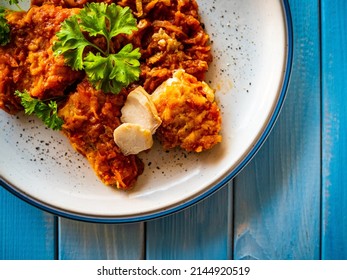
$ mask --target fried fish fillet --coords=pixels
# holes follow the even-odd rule
[[[34,6],[27,12],[11,12],[6,16],[11,29],[11,42],[5,46],[0,48],[0,108],[12,114],[21,110],[20,102],[18,98],[13,94],[15,90],[23,91],[27,90],[32,97],[43,99],[64,95],[64,90],[84,75],[80,72],[74,71],[69,67],[64,65],[64,58],[53,54],[52,47],[53,43],[56,39],[55,33],[60,29],[61,22],[78,11],[75,9],[65,9],[51,5],[44,5],[40,7]]]
[[[109,4],[113,3],[112,2],[112,0],[31,0],[31,5],[41,6],[45,4],[53,4],[56,6],[58,6],[70,8],[76,8],[74,7],[82,8],[86,3],[93,2],[101,2]]]
[[[215,102],[214,91],[204,82],[199,81],[193,76],[180,69],[175,72],[172,78],[167,80],[152,93],[152,100],[155,105],[162,122],[156,133],[163,146],[168,149],[176,147],[180,147],[185,150],[199,152],[210,149],[218,143],[222,141],[222,136],[220,135],[221,125],[221,114],[217,103]]]
[[[166,147],[180,146],[187,150],[201,151],[210,148],[222,139],[218,134],[220,127],[220,117],[218,108],[211,99],[211,94],[206,94],[199,86],[212,59],[209,37],[204,30],[198,14],[198,6],[195,0],[66,0],[32,0],[32,6],[28,12],[15,12],[7,14],[7,19],[11,27],[11,42],[0,49],[0,108],[12,114],[23,109],[18,98],[14,94],[15,90],[27,90],[34,98],[45,99],[62,96],[66,98],[63,104],[59,104],[59,116],[64,119],[63,131],[75,149],[87,158],[97,175],[105,184],[122,189],[132,188],[139,175],[143,173],[143,162],[135,155],[125,156],[114,142],[113,131],[121,124],[120,117],[127,93],[133,87],[141,85],[151,94],[161,83],[170,78],[176,69],[183,69],[191,75],[192,89],[196,90],[193,100],[194,108],[190,111],[185,90],[177,100],[172,96],[161,95],[169,102],[165,110],[165,104],[158,101],[158,106],[162,112],[174,112],[173,106],[177,106],[179,114],[166,120],[158,134]],[[138,20],[138,31],[128,36],[118,36],[113,42],[115,50],[130,42],[141,51],[141,73],[139,81],[117,95],[108,94],[95,90],[86,79],[81,82],[85,75],[82,71],[74,71],[64,64],[64,57],[53,55],[52,47],[61,24],[66,18],[79,12],[79,8],[88,2],[114,2],[122,6],[129,6]],[[189,124],[190,135],[186,132]],[[186,121],[186,126],[182,125],[182,121]]]
[[[121,123],[120,119],[121,113],[121,109],[124,104],[126,97],[126,92],[124,91],[117,95],[107,94],[95,89],[86,79],[77,86],[76,92],[71,94],[65,104],[59,110],[58,115],[64,119],[63,132],[69,139],[73,147],[88,159],[95,172],[104,184],[126,190],[132,188],[137,178],[143,171],[144,167],[142,162],[137,156],[133,155],[125,156],[114,142],[113,135],[114,129],[118,127]]]

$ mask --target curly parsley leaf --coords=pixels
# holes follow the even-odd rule
[[[4,46],[8,44],[10,41],[10,26],[6,18],[6,14],[12,11],[10,9],[3,6],[0,6],[0,46]],[[15,5],[16,6],[18,10],[22,10],[20,6],[19,5],[19,0],[7,0],[8,4],[12,6],[13,5]]]
[[[33,114],[43,121],[46,126],[54,130],[60,130],[64,122],[58,115],[58,109],[56,101],[50,100],[47,104],[41,100],[31,97],[27,91],[21,92],[16,89],[15,94],[21,99],[21,103],[24,108],[24,112],[28,115],[32,115]]]
[[[105,23],[106,22],[107,4],[103,3],[95,4],[97,3],[91,3],[89,4],[88,4],[81,10],[79,14],[80,22],[80,26],[84,31],[88,32],[90,36],[95,36],[100,35],[107,36],[106,34],[108,33],[108,29]],[[115,4],[111,5],[115,7]]]
[[[94,54],[90,52],[85,58],[84,64],[85,66],[85,70],[90,82],[95,85],[96,89],[102,89],[106,92],[118,92],[125,87],[138,78],[140,74],[140,67],[139,59],[141,55],[138,49],[133,50],[132,44],[128,44],[115,54],[111,54],[106,57],[101,56],[100,53]]]
[[[78,19],[76,15],[69,18],[62,23],[61,30],[56,34],[58,39],[53,46],[53,50],[55,54],[60,55],[60,54],[64,55],[65,61],[73,70],[83,70],[83,57],[84,49],[91,44],[83,35],[78,23]]]
[[[108,8],[107,17],[110,24],[109,31],[109,37],[113,37],[123,33],[124,34],[131,34],[132,32],[137,30],[136,24],[137,25],[136,19],[132,16],[132,15],[131,11],[129,7],[121,8],[120,6],[114,5],[109,5]]]
[[[112,38],[120,34],[130,34],[137,29],[137,25],[136,20],[128,7],[123,8],[113,3],[109,5],[105,3],[88,3],[79,13],[65,20],[62,25],[60,30],[57,34],[58,41],[53,46],[53,50],[56,55],[63,54],[66,64],[76,70],[80,70],[84,69],[90,82],[94,85],[95,88],[103,90],[105,92],[119,93],[122,88],[127,86],[132,82],[138,80],[140,73],[140,65],[139,61],[140,55],[139,49],[134,50],[131,44],[126,45],[117,53],[112,52]],[[96,36],[101,36],[105,38],[106,45],[104,50],[87,39]],[[95,51],[90,51],[85,55],[86,47]],[[84,33],[87,33],[87,38]]]
[[[0,7],[0,45],[3,46],[4,46],[10,42],[10,27],[7,21],[6,16],[6,9],[2,7]]]
[[[80,24],[81,28],[85,31],[91,36],[103,35],[107,39],[109,44],[111,38],[116,36],[119,34],[130,34],[138,28],[136,27],[137,23],[136,20],[133,16],[129,7],[122,8],[122,7],[115,4],[109,5],[105,3],[89,3],[80,11],[79,16],[81,21]]]

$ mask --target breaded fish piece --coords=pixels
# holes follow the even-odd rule
[[[9,12],[6,17],[11,29],[11,40],[9,44],[0,48],[0,108],[12,114],[17,112],[22,109],[19,98],[14,95],[15,90],[23,91],[27,90],[32,97],[43,99],[64,95],[64,90],[78,80],[82,78],[84,74],[80,72],[74,71],[69,67],[64,65],[64,57],[53,55],[52,46],[56,38],[55,34],[60,28],[60,23],[70,16],[78,12],[78,9],[66,9],[50,5],[44,5],[40,7],[33,6],[28,12]]]
[[[95,2],[101,2],[109,4],[112,3],[112,0],[31,0],[31,3],[32,5],[41,6],[45,4],[53,4],[56,6],[60,6],[70,8],[76,8],[74,7],[82,8],[86,3]]]
[[[124,190],[132,188],[138,176],[143,172],[144,166],[142,162],[137,156],[133,155],[126,156],[120,151],[119,147],[115,144],[113,136],[114,129],[120,125],[121,108],[124,104],[126,97],[126,92],[124,91],[117,95],[111,94],[106,94],[99,90],[95,90],[86,79],[77,86],[76,92],[70,95],[66,103],[59,109],[58,114],[64,121],[63,132],[69,139],[73,147],[79,152],[87,158],[96,173],[103,183],[107,185],[116,187]]]
[[[199,152],[210,149],[215,145],[223,140],[220,134],[221,126],[221,113],[214,99],[214,91],[204,82],[199,81],[193,76],[181,69],[176,71],[173,76],[156,89],[152,94],[152,100],[155,105],[162,122],[161,126],[157,130],[156,135],[164,147],[168,149],[176,147],[180,147],[187,151],[192,151]]]

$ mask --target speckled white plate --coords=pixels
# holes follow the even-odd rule
[[[217,190],[236,175],[247,163],[257,151],[269,133],[277,117],[284,99],[290,73],[292,54],[292,29],[288,1],[270,0],[198,0],[201,16],[212,41],[214,59],[206,80],[216,91],[216,97],[222,111],[223,123],[222,127],[223,142],[210,151],[200,154],[191,154],[179,150],[164,152],[157,143],[151,151],[140,155],[145,165],[145,172],[140,177],[134,190],[127,192],[119,191],[103,185],[96,176],[86,160],[72,149],[68,141],[61,133],[46,129],[38,119],[22,115],[12,116],[0,111],[0,184],[29,203],[52,213],[75,219],[97,222],[128,222],[145,220],[169,214],[193,204]]]

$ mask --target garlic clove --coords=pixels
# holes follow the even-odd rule
[[[124,123],[135,123],[140,125],[144,128],[149,130],[153,135],[162,122],[155,107],[151,99],[151,96],[140,86],[130,92],[125,103],[125,104],[121,110],[122,115],[120,120]]]
[[[151,131],[142,127],[141,125],[132,123],[123,123],[114,130],[114,140],[117,145],[121,150],[124,155],[137,154],[141,152],[151,148],[153,144],[153,140]]]

